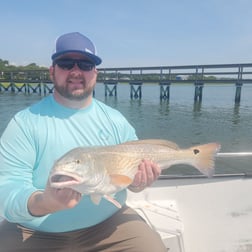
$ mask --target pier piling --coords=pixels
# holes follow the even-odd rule
[[[118,82],[113,80],[107,80],[109,81],[104,81],[105,91],[105,97],[109,96],[113,96],[117,97],[117,86]],[[111,85],[112,87],[112,88],[110,87]]]
[[[138,81],[134,82],[132,81],[128,84],[130,84],[130,98],[133,99],[141,99],[142,97],[142,82]]]
[[[194,100],[195,102],[199,101],[200,103],[202,100],[203,89],[204,83],[202,82],[195,82],[195,87]]]
[[[172,83],[168,82],[159,82],[160,88],[160,100],[169,100],[170,98],[170,84]]]
[[[238,82],[237,84],[236,82],[236,88],[235,99],[235,103],[240,103],[241,97],[241,95],[242,83]]]

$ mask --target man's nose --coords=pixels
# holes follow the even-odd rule
[[[77,76],[82,74],[82,70],[80,69],[76,63],[75,63],[73,67],[70,71],[70,72],[72,76]]]

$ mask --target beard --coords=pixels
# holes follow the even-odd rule
[[[54,87],[55,89],[61,96],[70,100],[80,101],[87,98],[88,97],[93,94],[93,85],[89,86],[84,78],[78,78],[78,83],[77,87],[72,87],[71,78],[68,78],[65,83],[65,85],[59,85],[57,81],[54,76]]]

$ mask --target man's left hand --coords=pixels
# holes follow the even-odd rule
[[[142,191],[145,187],[149,186],[160,176],[161,172],[160,166],[156,164],[149,160],[144,160],[139,164],[138,169],[138,170],[131,185],[130,184],[129,189],[135,192]]]

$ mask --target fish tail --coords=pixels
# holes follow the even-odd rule
[[[193,166],[194,165],[200,172],[209,177],[213,176],[215,169],[215,161],[216,153],[220,150],[220,146],[221,147],[219,143],[209,143],[207,144],[190,147],[190,152],[191,150],[194,158]]]

